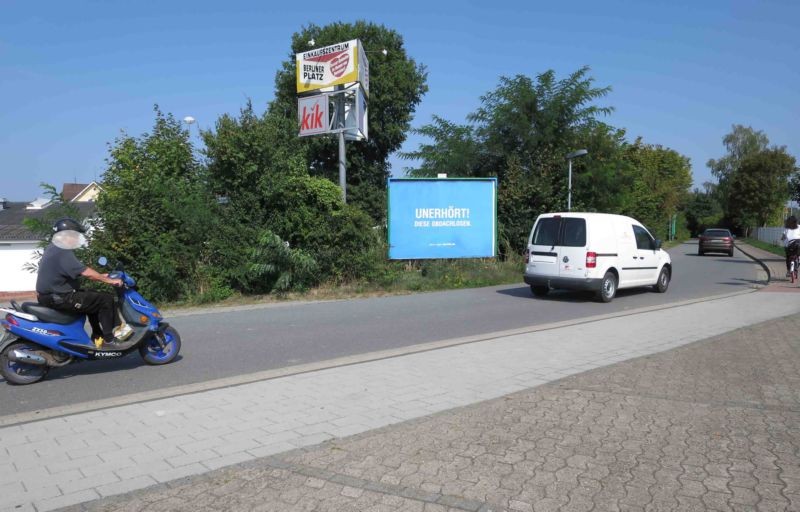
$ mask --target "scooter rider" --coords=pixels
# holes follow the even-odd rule
[[[74,250],[86,245],[85,228],[74,219],[63,218],[56,221],[53,226],[54,234],[52,241],[45,250],[39,263],[36,290],[39,303],[46,307],[67,312],[87,314],[92,330],[92,338],[98,347],[103,343],[113,343],[116,338],[123,339],[133,332],[127,323],[118,329],[120,322],[113,294],[80,289],[78,283],[79,276],[116,286],[122,286],[122,280],[109,278],[107,274],[102,274],[82,263],[74,254]]]

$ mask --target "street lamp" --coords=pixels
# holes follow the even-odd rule
[[[189,132],[190,138],[191,136],[191,126],[196,123],[196,119],[191,116],[187,116],[183,118],[183,122],[187,125],[187,129]]]
[[[187,125],[187,129],[189,133],[189,137],[191,138],[191,126],[195,124],[197,124],[197,122],[195,118],[191,116],[187,116],[183,118],[183,122]],[[198,134],[201,135],[199,125],[198,126]]]
[[[572,152],[566,155],[566,159],[567,159],[569,163],[568,184],[568,204],[567,211],[571,211],[571,199],[572,177],[572,159],[583,156],[588,154],[588,151],[585,149],[581,149]]]

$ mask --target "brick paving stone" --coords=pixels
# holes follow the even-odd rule
[[[179,482],[85,504],[73,509],[111,511],[134,510],[452,510],[535,511],[800,510],[800,393],[800,339],[793,334],[800,331],[800,319],[787,317],[682,347],[571,376],[552,383],[491,400],[345,438],[238,464]]]

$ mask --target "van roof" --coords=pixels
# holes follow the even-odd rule
[[[632,218],[627,216],[615,214],[592,212],[554,212],[550,213],[544,213],[539,216],[542,217],[554,217],[559,216],[563,217],[584,218],[610,218],[629,219],[641,224],[638,220]]]

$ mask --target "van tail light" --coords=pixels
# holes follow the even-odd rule
[[[526,249],[524,254],[525,258],[525,263],[528,264],[530,263],[530,249]]]
[[[597,253],[595,252],[587,252],[586,255],[586,268],[596,268],[597,262]]]

